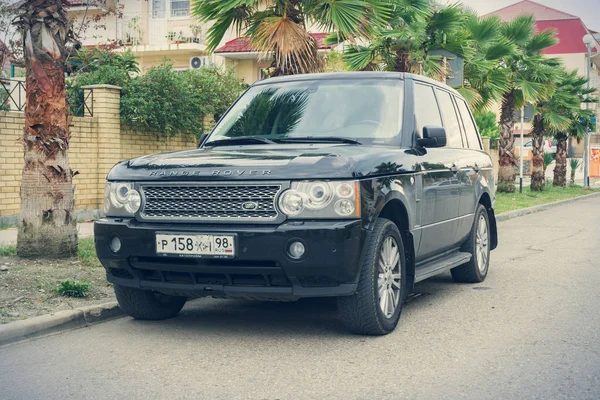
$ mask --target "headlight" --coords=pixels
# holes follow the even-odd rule
[[[318,181],[304,181],[300,182],[292,182],[291,188],[285,191],[280,195],[278,203],[281,211],[289,217],[306,219],[319,218],[325,219],[356,218],[360,217],[360,207],[359,184],[355,181],[330,182]]]
[[[141,196],[131,183],[116,182],[112,183],[106,183],[104,193],[104,212],[107,216],[120,217],[133,217],[134,215],[139,209],[141,205]]]

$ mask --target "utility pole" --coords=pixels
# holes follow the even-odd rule
[[[589,143],[590,127],[586,125],[586,133],[584,141],[584,187],[589,187]],[[591,34],[587,34],[583,37],[583,41],[586,46],[587,50],[587,88],[590,89],[590,80],[591,58],[591,45],[594,40]],[[586,103],[586,109],[590,108],[589,107],[589,103]]]
[[[525,109],[523,105],[521,108],[520,124],[521,122],[520,139],[520,185],[519,183],[520,193],[524,192],[523,191],[523,167],[524,145],[524,111]]]

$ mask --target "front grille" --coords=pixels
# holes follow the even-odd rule
[[[229,219],[254,221],[261,220],[266,221],[276,219],[278,214],[275,204],[276,197],[281,188],[280,184],[271,184],[269,185],[143,185],[141,189],[144,200],[141,216],[145,219],[170,221],[175,220],[187,220],[216,219],[225,220]]]

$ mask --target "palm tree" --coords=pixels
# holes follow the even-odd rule
[[[502,58],[500,65],[507,79],[508,89],[502,96],[500,123],[499,164],[498,192],[514,192],[515,171],[514,166],[517,162],[514,152],[514,141],[513,132],[514,124],[513,117],[515,109],[528,102],[536,103],[548,97],[552,89],[550,71],[544,67],[544,58],[539,52],[557,43],[553,31],[547,29],[536,34],[535,19],[531,16],[519,16],[510,22],[503,24],[501,28],[501,34],[508,43],[514,44],[514,51]]]
[[[550,130],[554,135],[557,140],[557,151],[555,157],[555,164],[553,181],[553,185],[562,187],[566,186],[567,180],[567,145],[569,136],[578,141],[588,134],[588,129],[595,114],[593,110],[581,109],[581,103],[594,103],[598,100],[589,96],[595,92],[594,88],[587,89],[587,79],[577,75],[577,71],[563,72],[557,84],[558,88],[554,96],[548,101],[547,112],[553,118],[561,118],[563,123],[560,126]]]
[[[476,111],[482,112],[491,105],[493,101],[498,101],[509,88],[506,71],[502,66],[503,59],[515,53],[515,45],[504,38],[501,34],[502,21],[496,16],[482,18],[472,14],[467,17],[462,35],[469,38],[469,50],[465,51],[464,80],[462,87],[456,88]]]
[[[317,55],[317,43],[307,30],[308,23],[312,23],[327,31],[335,30],[345,38],[371,37],[376,27],[385,23],[389,17],[392,7],[387,0],[337,0],[333,1],[305,0],[274,0],[265,2],[260,0],[195,0],[192,5],[192,14],[202,22],[214,22],[207,34],[207,51],[214,51],[230,28],[234,29],[237,35],[248,36],[253,46],[266,54],[272,53],[274,57],[272,75],[288,75],[321,71],[321,61]]]
[[[351,70],[380,70],[417,73],[441,80],[445,77],[446,73],[441,56],[431,56],[427,53],[432,50],[445,49],[460,56],[464,56],[464,51],[468,49],[468,38],[457,33],[461,30],[467,16],[459,5],[439,6],[427,0],[393,0],[394,7],[386,27],[382,29],[368,45],[352,45],[347,48],[344,54],[344,58]],[[334,40],[341,35],[336,34],[329,37]]]
[[[70,136],[64,70],[67,51],[66,46],[72,35],[66,13],[68,2],[61,0],[30,0],[19,3],[17,23],[23,38],[27,88],[23,139],[25,164],[23,169],[21,187],[21,208],[18,233],[17,252],[20,257],[62,257],[75,255],[77,249],[77,236],[76,223],[73,212],[74,202],[73,172],[69,166],[68,150]]]
[[[550,82],[560,81],[556,86],[551,83],[546,84],[546,98],[539,100],[535,107],[536,112],[533,118],[531,135],[532,141],[531,191],[543,191],[546,187],[545,173],[546,167],[544,160],[547,155],[544,152],[544,139],[550,131],[555,132],[563,130],[568,126],[569,118],[563,115],[557,107],[562,102],[571,101],[572,97],[561,87],[560,78],[565,73],[557,59],[551,58],[542,60],[538,67],[538,71]]]

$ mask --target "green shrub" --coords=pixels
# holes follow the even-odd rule
[[[166,137],[178,134],[199,135],[209,128],[205,124],[206,118],[217,120],[237,98],[247,86],[236,77],[232,69],[225,70],[217,67],[207,67],[196,70],[174,71],[171,64],[166,61],[159,66],[151,68],[142,75],[138,75],[139,70],[135,55],[129,51],[118,53],[103,49],[81,50],[74,60],[76,69],[68,87],[68,95],[73,114],[82,115],[84,96],[82,86],[96,84],[108,84],[122,87],[121,98],[121,119],[133,129]]]
[[[496,114],[490,111],[476,111],[474,114],[474,118],[479,130],[480,134],[484,137],[490,137],[494,142],[500,135],[500,130],[498,125],[496,121]]]
[[[4,246],[0,246],[0,256],[16,256],[16,245],[2,245]]]
[[[117,53],[107,50],[97,48],[89,49],[82,48],[71,60],[71,63],[75,69],[73,78],[67,81],[67,91],[68,101],[73,115],[83,115],[84,109],[84,93],[83,86],[99,84],[106,84],[124,87],[131,81],[133,75],[139,73],[138,63],[133,52],[129,49],[122,53]]]
[[[52,290],[61,296],[70,297],[75,297],[77,298],[86,297],[89,291],[91,284],[87,280],[83,279],[80,281],[73,281],[67,280],[58,282],[58,286]]]
[[[159,66],[151,68],[144,74],[131,81],[123,90],[121,100],[121,118],[133,127],[145,132],[155,132],[162,136],[171,136],[177,134],[193,134],[198,136],[208,128],[205,124],[206,115],[217,120],[236,99],[244,88],[242,82],[235,77],[232,70],[224,71],[218,68],[202,68],[198,70],[189,70],[181,72],[173,71],[171,63],[164,63]]]

